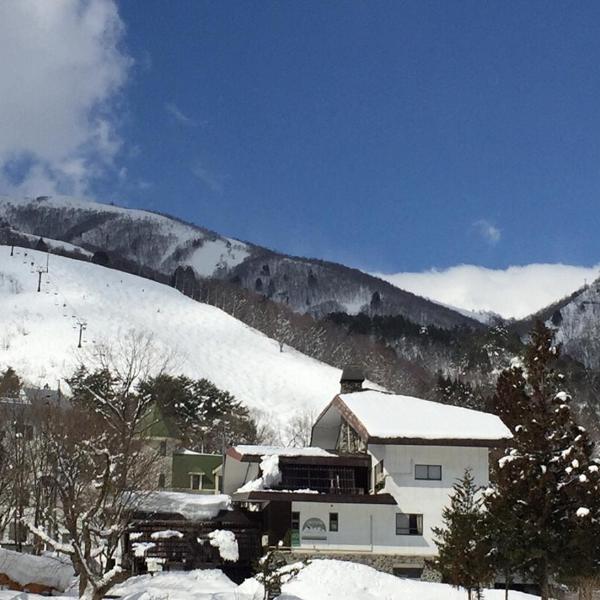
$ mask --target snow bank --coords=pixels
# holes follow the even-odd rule
[[[208,534],[211,545],[218,548],[221,558],[226,561],[237,562],[239,559],[239,550],[237,541],[234,532],[227,530],[216,530]]]
[[[181,492],[158,491],[151,494],[141,499],[137,506],[138,509],[146,512],[169,513],[180,514],[186,519],[197,521],[198,520],[208,520],[214,518],[223,510],[231,510],[231,498],[227,495],[204,495]]]
[[[74,575],[73,567],[67,562],[61,559],[48,556],[35,556],[7,550],[0,548],[0,573],[7,575],[11,580],[22,586],[35,583],[49,587],[59,591],[64,591],[69,585]]]
[[[186,572],[167,572],[157,573],[153,576],[147,575],[133,577],[114,587],[110,590],[109,594],[125,598],[129,600],[155,600],[168,598],[172,600],[213,600],[220,597],[228,600],[236,598],[236,585],[219,570],[195,570]]]
[[[302,600],[464,600],[467,596],[466,591],[443,584],[430,583],[399,578],[389,574],[380,572],[370,567],[354,563],[334,560],[315,560],[300,571],[298,575],[282,587],[283,595],[280,600],[295,598]],[[237,588],[244,598],[261,598],[260,592],[263,587],[254,579],[248,579]],[[485,600],[504,600],[504,590],[485,590]],[[509,592],[509,600],[537,600],[537,597],[517,592]]]
[[[266,490],[270,489],[281,482],[282,476],[279,467],[279,456],[275,454],[273,455],[266,455],[261,457],[260,469],[262,473],[262,477],[248,482],[238,489],[235,493],[245,493],[255,491]]]

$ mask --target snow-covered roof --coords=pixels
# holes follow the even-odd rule
[[[242,456],[255,456],[259,457],[268,456],[281,456],[285,457],[306,456],[311,456],[326,457],[335,455],[321,448],[315,447],[305,447],[301,448],[295,447],[281,447],[250,445],[239,445],[232,448],[236,453]]]
[[[159,491],[150,494],[142,498],[136,506],[137,510],[147,512],[180,514],[186,519],[197,521],[198,520],[208,520],[216,517],[221,510],[231,510],[231,498],[227,495],[220,494],[212,495],[205,495],[181,492]]]
[[[499,417],[491,414],[455,406],[447,405],[409,396],[390,394],[373,390],[365,390],[357,392],[337,396],[365,429],[370,438],[395,438],[437,440],[478,440],[487,441],[507,439],[512,437],[509,430]]]
[[[69,562],[53,556],[35,556],[0,548],[0,573],[6,575],[13,581],[22,586],[33,584],[43,585],[62,592],[68,587],[74,575],[73,568]]]

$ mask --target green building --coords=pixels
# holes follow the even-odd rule
[[[219,493],[223,458],[221,454],[208,454],[194,451],[184,448],[177,426],[169,417],[162,412],[159,406],[155,404],[150,410],[146,418],[147,423],[142,434],[148,446],[158,453],[158,479],[157,484],[159,489],[187,492],[210,494]]]

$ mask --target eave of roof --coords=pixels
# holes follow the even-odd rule
[[[367,454],[355,455],[333,455],[327,456],[299,455],[286,456],[288,455],[278,455],[280,464],[295,464],[312,465],[369,467],[371,464],[371,459]],[[246,462],[259,463],[262,459],[262,455],[250,454],[242,454],[233,447],[227,450],[227,455],[241,462]]]
[[[317,494],[288,491],[272,491],[266,490],[242,493],[233,495],[232,500],[238,502],[243,501],[254,502],[283,501],[287,502],[291,501],[302,502],[325,503],[352,504],[391,505],[397,504],[392,495],[387,493],[379,494],[366,494],[362,495],[340,494]]]

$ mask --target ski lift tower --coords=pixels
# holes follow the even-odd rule
[[[36,271],[38,274],[38,282],[37,293],[41,292],[41,286],[42,274],[50,272],[49,271],[49,252],[47,252],[47,256],[46,265],[44,266],[40,266],[36,267]]]

